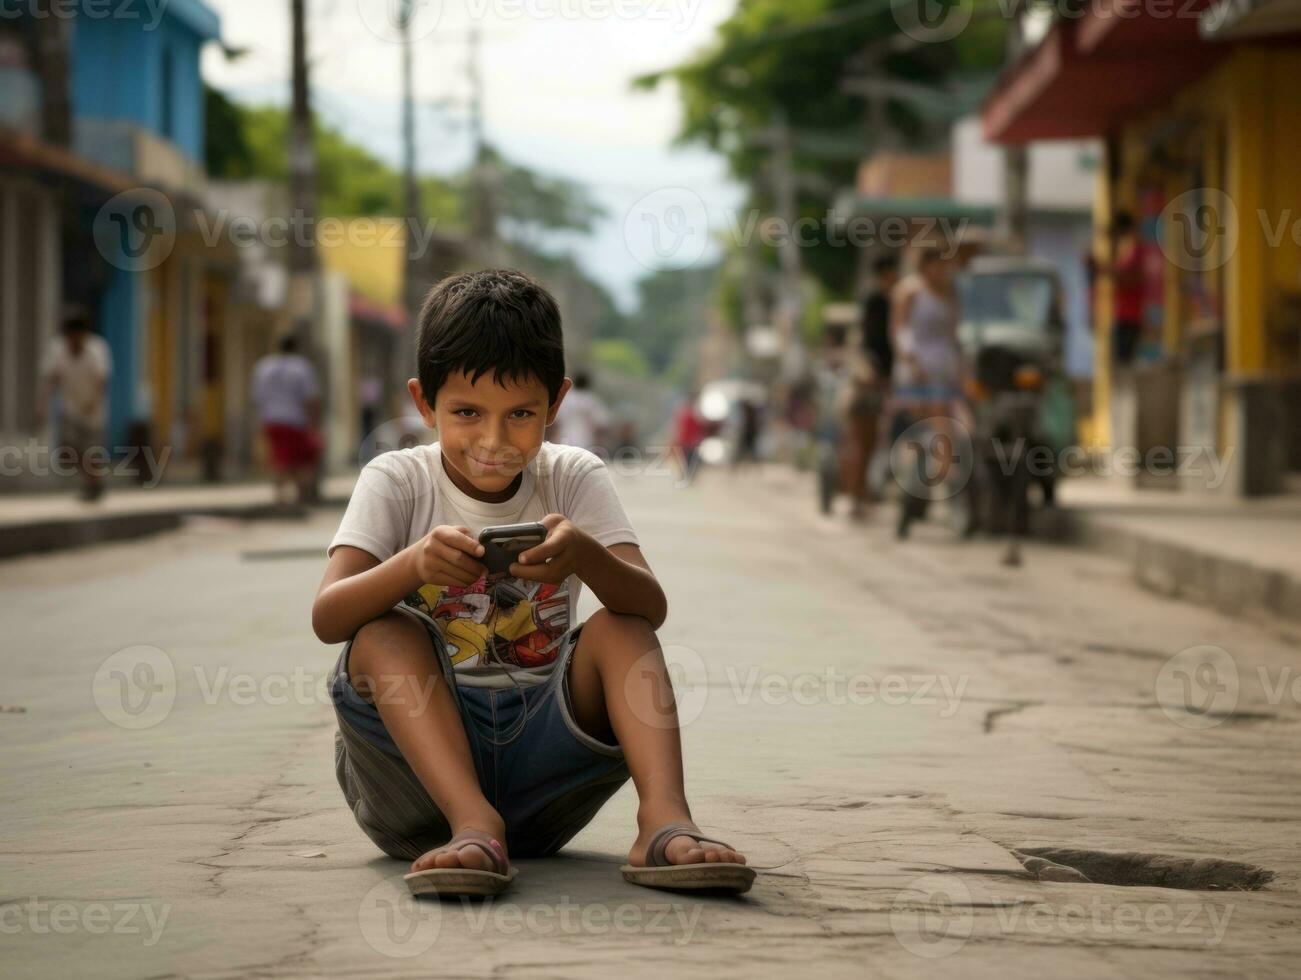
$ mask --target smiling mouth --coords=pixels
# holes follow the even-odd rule
[[[476,464],[485,469],[491,469],[498,470],[506,468],[507,462],[492,462],[483,460],[471,454],[468,457]]]

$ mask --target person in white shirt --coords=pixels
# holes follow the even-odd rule
[[[590,377],[584,372],[576,372],[568,396],[561,405],[555,422],[548,432],[549,440],[554,443],[577,446],[590,450],[598,450],[604,447],[605,434],[610,422],[610,416],[603,402],[590,388]]]
[[[57,446],[72,455],[81,474],[83,500],[97,500],[104,492],[103,476],[108,464],[108,450],[105,444],[106,394],[112,371],[112,356],[108,345],[103,338],[91,332],[90,315],[84,308],[74,307],[65,314],[62,335],[53,339],[45,352],[40,371],[43,387],[38,403],[38,425],[45,424],[45,407],[58,392],[59,410],[57,416]]]
[[[298,352],[297,340],[292,334],[281,338],[278,352],[264,356],[253,367],[252,393],[257,412],[269,449],[275,475],[277,504],[293,505],[295,486],[299,505],[314,499],[316,468],[320,457],[321,443],[316,428],[320,420],[320,391],[315,371],[310,362]]]

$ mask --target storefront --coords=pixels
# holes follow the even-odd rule
[[[1294,434],[1301,369],[1297,338],[1301,319],[1301,206],[1301,102],[1291,94],[1301,69],[1301,45],[1288,33],[1267,38],[1214,36],[1194,18],[1157,18],[1139,6],[1116,0],[1078,19],[1059,21],[1036,48],[1008,69],[983,110],[987,137],[1005,142],[1092,135],[1104,138],[1106,150],[1095,199],[1095,406],[1088,434],[1095,447],[1169,448],[1179,459],[1214,453],[1228,465],[1229,480],[1207,482],[1208,465],[1143,473],[1148,484],[1249,495],[1281,492],[1301,464]],[[1142,327],[1133,365],[1116,366],[1111,340],[1116,305],[1112,269],[1116,261],[1115,218],[1124,211],[1134,216],[1142,276]]]

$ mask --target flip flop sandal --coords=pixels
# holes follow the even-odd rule
[[[493,871],[463,868],[434,868],[405,874],[404,879],[413,895],[459,896],[485,896],[499,894],[507,889],[519,871],[510,866],[500,845],[489,833],[471,829],[463,831],[437,850],[475,845],[489,855],[494,867]]]
[[[746,865],[733,862],[711,862],[687,864],[670,864],[665,853],[667,844],[674,836],[685,835],[698,842],[710,842],[731,849],[731,844],[702,836],[685,823],[673,823],[660,828],[651,839],[647,851],[648,866],[623,865],[620,869],[625,880],[638,885],[657,889],[695,891],[713,891],[740,894],[749,890],[755,877],[755,870]]]

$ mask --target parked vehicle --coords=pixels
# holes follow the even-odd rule
[[[1053,266],[1018,257],[983,257],[975,260],[960,281],[963,315],[958,337],[972,370],[968,393],[972,413],[974,454],[970,502],[973,530],[980,529],[1010,537],[1004,563],[1019,564],[1020,544],[1028,529],[1030,485],[1039,483],[1046,503],[1053,502],[1061,452],[1072,442],[1074,427],[1073,399],[1061,366],[1065,327],[1060,310],[1060,280]]]

